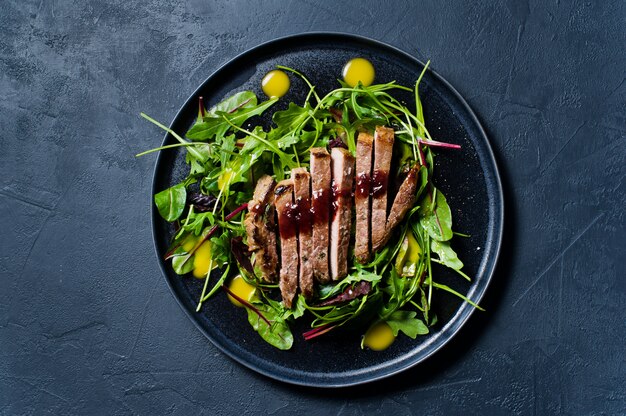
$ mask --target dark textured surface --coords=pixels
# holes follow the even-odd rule
[[[408,414],[623,414],[626,408],[624,219],[626,150],[625,9],[624,2],[524,2],[379,5],[371,0],[345,8],[330,2],[229,2],[73,3],[6,1],[0,3],[0,227],[3,236],[0,251],[0,414],[244,414]],[[277,383],[243,368],[217,351],[181,312],[160,273],[152,249],[149,209],[150,180],[154,159],[131,156],[160,142],[161,134],[137,116],[143,110],[161,120],[171,120],[179,106],[211,72],[238,53],[274,37],[311,30],[339,30],[374,37],[427,60],[465,96],[487,129],[503,175],[507,213],[503,258],[485,303],[489,313],[475,315],[453,343],[421,366],[387,381],[356,389],[333,391],[304,389]]]

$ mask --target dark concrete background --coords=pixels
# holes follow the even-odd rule
[[[349,6],[330,1],[206,1],[91,2],[3,0],[0,7],[0,414],[178,414],[437,415],[624,414],[626,410],[626,293],[624,224],[626,145],[626,2],[614,1],[421,2],[355,2]],[[161,275],[152,248],[149,209],[153,157],[134,159],[133,154],[159,144],[162,134],[138,116],[141,110],[167,122],[198,85],[226,60],[262,42],[287,34],[325,30],[351,32],[387,42],[432,63],[468,100],[486,127],[503,174],[507,216],[502,259],[485,304],[489,312],[475,315],[454,342],[423,365],[382,383],[338,391],[312,390],[280,384],[245,369],[218,352],[181,312]]]

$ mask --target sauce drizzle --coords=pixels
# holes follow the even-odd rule
[[[377,170],[375,170],[372,177],[371,184],[371,196],[376,197],[384,195],[387,191],[388,176],[386,172]]]

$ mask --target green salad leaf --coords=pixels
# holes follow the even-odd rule
[[[165,220],[171,222],[179,218],[185,209],[186,197],[186,188],[184,184],[177,184],[156,194],[154,200],[160,214]]]
[[[414,340],[419,335],[425,335],[429,333],[429,329],[420,319],[416,318],[417,312],[413,311],[398,310],[389,316],[386,322],[392,329],[394,336],[397,336],[400,331]]]
[[[452,217],[450,208],[443,193],[433,187],[433,192],[426,194],[420,204],[420,223],[432,239],[439,241],[447,241],[451,239],[453,235],[452,228]]]
[[[252,303],[257,310],[257,312],[251,308],[246,308],[249,322],[253,328],[265,341],[279,349],[284,350],[290,349],[293,344],[293,335],[286,321],[281,317],[280,312],[268,304],[257,302]]]

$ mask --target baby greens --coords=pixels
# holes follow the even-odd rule
[[[456,145],[434,141],[426,126],[419,94],[419,85],[426,68],[411,89],[392,82],[367,86],[350,87],[340,81],[340,86],[322,96],[304,75],[291,68],[279,67],[304,81],[309,91],[302,105],[291,102],[285,109],[273,112],[271,126],[262,126],[255,117],[265,114],[279,100],[275,98],[260,102],[252,91],[240,91],[207,110],[200,97],[197,120],[183,137],[142,113],[143,117],[171,134],[177,142],[141,154],[178,147],[185,148],[189,174],[183,181],[156,194],[154,200],[160,214],[165,220],[176,223],[176,231],[166,257],[176,273],[184,275],[193,271],[195,276],[204,279],[197,309],[222,288],[246,308],[250,325],[267,342],[280,349],[289,349],[294,342],[289,323],[304,316],[310,317],[312,329],[304,334],[305,339],[311,339],[350,324],[386,322],[396,336],[401,332],[412,338],[428,333],[437,320],[432,311],[433,289],[445,290],[479,307],[452,288],[433,281],[433,262],[454,270],[469,280],[462,270],[463,264],[449,243],[454,234],[451,210],[443,193],[433,186],[434,155],[432,148],[460,148]],[[275,299],[276,286],[260,281],[247,257],[246,235],[242,219],[257,178],[269,173],[278,181],[286,178],[293,167],[309,167],[309,149],[334,143],[344,145],[354,154],[356,148],[355,135],[362,130],[373,130],[378,125],[392,126],[396,133],[395,155],[399,155],[394,176],[402,177],[413,167],[418,166],[418,187],[415,206],[406,216],[385,248],[376,254],[369,264],[362,265],[351,259],[349,275],[340,281],[317,287],[315,298],[307,302],[300,296],[291,310]],[[241,299],[224,284],[235,274],[241,274],[246,281],[256,287],[258,295],[252,300]],[[411,93],[416,109],[411,110],[394,97],[393,92]]]

